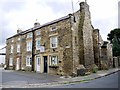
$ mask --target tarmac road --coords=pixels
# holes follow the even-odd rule
[[[119,78],[120,74],[120,70],[119,72],[117,72],[113,74],[103,77],[93,80],[87,82],[83,82],[75,84],[71,84],[58,86],[52,88],[118,88],[119,87],[120,89],[120,84],[119,86],[120,82],[120,76]]]

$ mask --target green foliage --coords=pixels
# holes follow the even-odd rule
[[[113,50],[113,56],[120,56],[120,28],[116,28],[118,29],[110,30],[112,31],[108,34],[108,38],[107,39],[112,43],[113,47],[112,46]]]
[[[112,43],[113,45],[113,56],[120,56],[120,44],[119,44],[116,36],[115,35]]]
[[[116,28],[116,29],[110,31],[110,32],[107,36],[109,37],[107,38],[112,44],[114,37],[115,36],[116,36],[118,41],[119,41],[120,44],[120,28]]]
[[[92,71],[93,73],[97,73],[98,69],[98,68],[94,63]]]

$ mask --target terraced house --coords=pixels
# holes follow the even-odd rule
[[[108,42],[104,42],[101,37],[98,29],[94,29],[94,28],[91,23],[91,18],[89,9],[89,5],[85,2],[81,2],[80,5],[80,10],[76,11],[75,13],[69,14],[66,16],[53,21],[45,24],[44,25],[40,25],[40,23],[36,22],[34,23],[34,27],[29,29],[25,31],[17,30],[17,34],[7,39],[6,57],[6,61],[7,69],[20,70],[35,71],[41,73],[46,73],[62,75],[70,75],[77,74],[78,70],[79,70],[84,67],[87,71],[91,71],[95,66],[99,68],[109,68],[112,64],[112,55],[111,46]]]

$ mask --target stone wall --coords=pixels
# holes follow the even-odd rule
[[[83,35],[83,39],[84,47],[80,47],[80,48],[84,48],[84,61],[83,66],[84,64],[86,68],[91,69],[92,69],[92,65],[94,64],[94,59],[93,44],[93,37],[92,39],[93,28],[91,22],[91,18],[88,4],[84,2],[79,5],[81,5],[80,8],[81,13],[80,11],[81,14],[80,21],[81,19],[80,23],[83,23],[83,27],[78,29],[81,30],[82,30]],[[84,21],[82,21],[82,18],[84,18]]]
[[[112,68],[113,62],[113,55],[112,50],[112,46],[109,42],[107,45],[107,51],[108,63],[109,68]]]
[[[94,55],[94,61],[97,66],[99,66],[100,62],[100,50],[99,37],[99,30],[98,29],[94,29],[93,32],[93,41]]]
[[[112,50],[110,45],[108,43],[107,48],[101,48],[102,44],[103,46],[103,41],[100,34],[98,29],[94,29],[91,23],[91,18],[89,9],[89,5],[85,2],[81,2],[80,5],[80,10],[72,14],[70,14],[66,17],[69,17],[61,20],[60,19],[50,22],[52,23],[44,24],[43,26],[31,28],[32,32],[31,30],[30,32],[33,33],[33,37],[28,39],[27,37],[27,33],[30,33],[28,32],[23,32],[22,35],[17,35],[7,40],[6,59],[6,63],[8,68],[9,66],[9,58],[12,57],[13,57],[14,61],[13,60],[13,65],[12,69],[16,69],[16,62],[17,58],[20,58],[20,69],[28,70],[29,71],[33,70],[36,71],[36,65],[35,67],[36,61],[36,56],[42,57],[41,58],[41,63],[40,72],[43,73],[44,73],[44,62],[43,57],[46,56],[48,57],[48,63],[47,61],[48,67],[48,73],[52,74],[67,75],[71,75],[74,73],[76,74],[79,67],[80,70],[80,67],[84,68],[88,70],[92,70],[94,68],[95,64],[98,66],[102,64],[102,65],[106,65],[105,67],[111,66],[112,56]],[[51,48],[50,45],[50,38],[54,36],[57,36],[58,38],[58,47],[56,48]],[[58,65],[55,67],[51,66],[50,63],[50,57],[53,55],[58,56]],[[45,50],[42,53],[40,50],[36,50],[36,40],[37,38],[41,38],[41,46],[43,46]],[[26,56],[31,56],[32,58],[32,65],[31,67],[27,66],[26,65]],[[31,41],[33,42],[32,47],[32,51],[28,52],[27,49],[27,41]],[[20,53],[17,53],[17,44],[19,44],[21,45],[20,49]],[[14,47],[14,50],[12,54],[10,52],[11,45],[15,46]],[[51,31],[52,26],[53,27],[55,26],[57,30],[53,31]],[[40,35],[36,35],[36,31],[40,31],[41,34]],[[19,42],[18,39],[20,36],[21,40]],[[10,42],[13,40],[14,38],[14,42]]]
[[[113,57],[113,66],[114,68],[119,67],[119,58],[117,57]]]

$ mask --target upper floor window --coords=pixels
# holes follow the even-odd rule
[[[56,65],[58,65],[58,56],[51,56],[50,61],[51,59],[51,66]]]
[[[9,66],[13,66],[13,58],[10,58],[9,61]]]
[[[52,37],[50,39],[50,47],[53,48],[57,48],[58,44],[58,37],[56,36]]]
[[[20,37],[19,36],[18,41],[20,41]]]
[[[56,26],[52,26],[51,29],[51,31],[56,31],[57,29],[57,27]]]
[[[36,36],[40,35],[42,33],[40,31],[36,31]]]
[[[40,44],[41,46],[40,42],[41,38],[37,38],[39,39],[36,39],[36,50],[39,50],[40,48]]]
[[[11,53],[13,53],[13,49],[14,49],[12,44],[11,47]]]
[[[17,44],[17,52],[20,52],[20,44]]]
[[[30,42],[27,42],[27,51],[32,51],[32,41],[28,41]]]
[[[31,66],[32,64],[32,57],[31,56],[27,56],[26,59],[26,66]]]
[[[14,42],[13,38],[11,41],[12,42]]]
[[[28,33],[27,36],[27,38],[32,38],[32,33]]]

